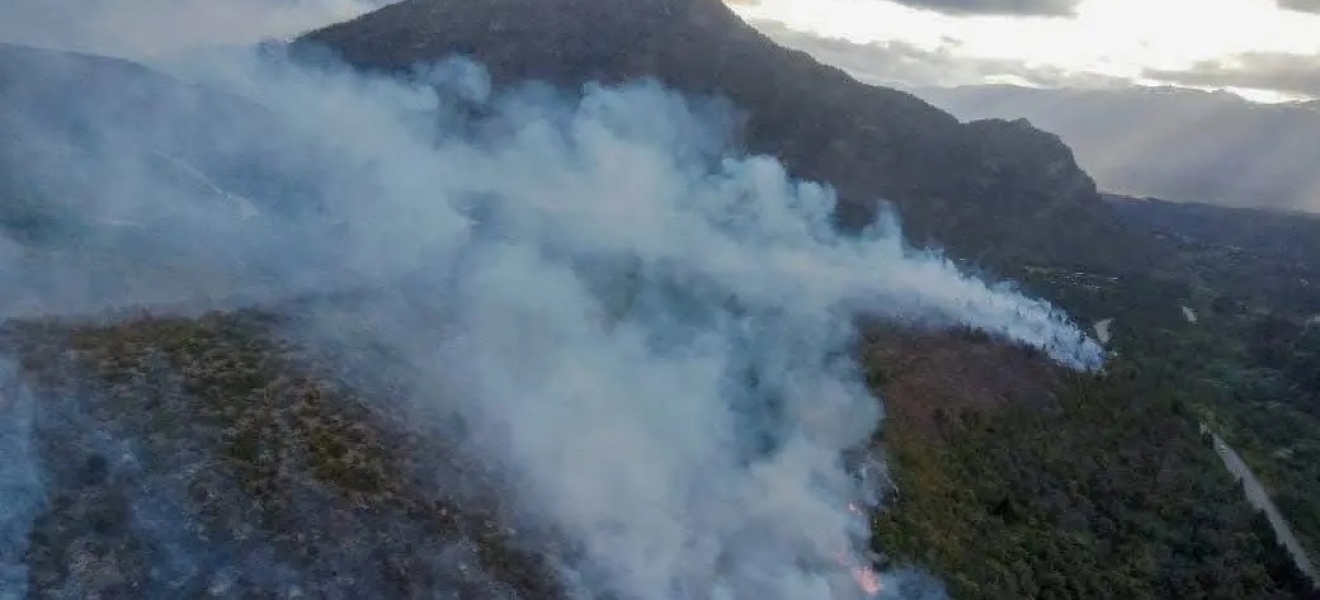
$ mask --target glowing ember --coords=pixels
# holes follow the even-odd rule
[[[876,596],[884,589],[879,575],[874,569],[864,566],[851,568],[852,575],[859,587],[869,596]]]
[[[836,558],[839,564],[848,569],[854,580],[862,591],[869,596],[876,596],[884,589],[879,574],[873,569],[866,565],[854,565],[845,554],[841,553]]]
[[[849,570],[854,580],[862,591],[868,596],[876,596],[884,589],[879,575],[874,569],[867,565],[854,565],[845,553],[840,553],[837,557],[839,564]],[[851,513],[858,516],[865,516],[862,508],[855,503],[849,502],[846,509]]]

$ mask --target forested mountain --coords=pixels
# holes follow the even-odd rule
[[[845,224],[865,224],[881,201],[893,202],[900,210],[909,237],[918,242],[937,242],[956,255],[995,265],[1031,259],[1111,270],[1127,269],[1144,251],[1143,241],[1122,229],[1098,196],[1093,182],[1076,164],[1071,151],[1054,136],[1020,122],[991,121],[966,125],[908,93],[861,84],[840,70],[819,63],[805,53],[782,48],[735,16],[723,3],[709,0],[651,0],[632,2],[502,0],[479,3],[409,0],[302,37],[303,45],[326,48],[355,67],[399,72],[458,52],[488,64],[497,80],[544,79],[564,86],[651,76],[690,94],[718,94],[743,112],[738,137],[748,150],[778,156],[795,176],[829,182],[839,190]]]

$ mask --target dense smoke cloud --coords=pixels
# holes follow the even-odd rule
[[[0,599],[21,598],[26,589],[27,571],[24,559],[29,528],[43,502],[42,483],[36,461],[32,425],[33,398],[16,379],[14,365],[7,362],[0,363],[0,428],[0,494]]]
[[[481,67],[459,60],[417,70],[411,82],[355,74],[337,67],[303,68],[277,56],[242,52],[175,64],[178,75],[210,86],[205,101],[228,103],[224,119],[198,109],[199,99],[160,104],[147,117],[73,105],[55,120],[78,121],[78,128],[29,121],[22,135],[57,158],[32,171],[79,173],[66,197],[79,197],[78,245],[59,235],[43,237],[43,251],[16,240],[6,265],[12,281],[40,280],[27,301],[6,307],[13,314],[165,303],[268,302],[285,296],[355,290],[363,296],[351,306],[326,305],[302,319],[301,339],[345,338],[345,322],[413,368],[404,405],[461,419],[468,451],[499,467],[521,519],[565,538],[575,551],[562,559],[564,582],[589,594],[631,598],[847,598],[861,593],[847,571],[865,564],[866,523],[848,505],[876,498],[840,455],[867,443],[882,415],[851,354],[858,315],[932,327],[965,325],[1035,347],[1072,368],[1098,368],[1102,350],[1049,305],[965,275],[938,255],[907,247],[890,217],[855,238],[836,234],[830,219],[836,197],[828,187],[791,179],[775,159],[729,154],[730,108],[719,101],[689,101],[650,82],[564,93],[539,86],[494,91]],[[916,577],[897,572],[884,582],[891,597]],[[93,273],[114,281],[93,292],[76,288]],[[940,592],[926,583],[904,597]]]

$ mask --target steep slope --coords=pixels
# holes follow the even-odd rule
[[[1059,134],[1076,152],[1079,162],[1105,190],[1133,195],[1152,196],[1174,201],[1215,203],[1220,205],[1320,211],[1320,179],[1315,173],[1314,158],[1320,151],[1320,114],[1305,105],[1267,105],[1250,102],[1232,94],[1168,88],[1082,89],[1035,89],[1010,86],[969,86],[954,88],[921,88],[913,92],[964,119],[1026,118],[1038,126]]]
[[[454,0],[409,0],[302,37],[302,48],[322,46],[359,68],[398,71],[456,53],[468,54],[491,67],[497,82],[537,78],[572,87],[590,80],[616,81],[650,75],[688,93],[724,95],[746,114],[740,135],[748,150],[780,157],[795,175],[831,183],[840,191],[842,221],[855,226],[868,222],[881,199],[897,204],[909,234],[917,243],[939,242],[959,256],[999,267],[1028,260],[1111,269],[1123,269],[1142,247],[1140,238],[1125,231],[1098,200],[1092,181],[1076,166],[1070,151],[1053,137],[1029,127],[996,123],[968,127],[907,93],[861,84],[837,69],[822,65],[804,53],[781,48],[746,24],[717,0],[650,0],[643,2],[580,0],[463,2]]]

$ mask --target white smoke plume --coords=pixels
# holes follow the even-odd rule
[[[859,315],[932,327],[964,325],[1037,348],[1070,368],[1096,369],[1102,350],[1050,305],[967,276],[937,255],[908,248],[891,218],[854,237],[837,234],[829,221],[836,197],[827,186],[795,180],[772,158],[736,156],[728,150],[729,109],[718,101],[690,101],[650,81],[564,93],[537,86],[493,91],[481,67],[457,59],[420,71],[410,80],[363,76],[341,68],[304,68],[276,56],[241,52],[175,66],[177,74],[250,102],[265,118],[204,119],[192,102],[154,107],[152,121],[93,118],[90,136],[54,139],[42,123],[30,123],[26,133],[60,152],[57,166],[89,180],[89,252],[59,248],[49,256],[13,249],[6,265],[10,277],[42,279],[28,301],[7,307],[13,314],[60,307],[79,310],[168,301],[185,303],[269,300],[287,295],[353,289],[369,298],[349,309],[311,314],[306,336],[343,337],[344,311],[377,343],[390,347],[418,373],[401,404],[459,415],[469,426],[469,451],[500,467],[522,519],[566,538],[576,551],[563,564],[564,580],[588,597],[649,599],[819,599],[861,597],[847,568],[863,564],[867,524],[848,507],[866,495],[840,455],[867,443],[883,413],[851,353]],[[137,285],[71,291],[93,272],[135,274]],[[909,573],[883,579],[884,594],[896,598]]]
[[[0,600],[21,599],[26,590],[27,571],[23,558],[27,545],[28,529],[44,501],[41,477],[36,463],[34,443],[32,436],[32,396],[16,379],[14,366],[6,361],[0,364],[0,432],[0,498]]]

